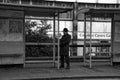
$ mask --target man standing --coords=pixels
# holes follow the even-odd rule
[[[60,64],[61,62],[60,68],[64,68],[64,61],[66,64],[66,69],[70,69],[70,65],[69,52],[69,44],[71,39],[71,35],[68,34],[68,30],[69,29],[65,28],[63,30],[63,35],[61,39],[60,40]]]

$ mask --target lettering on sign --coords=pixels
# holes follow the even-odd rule
[[[91,36],[92,39],[111,39],[111,33],[92,33]],[[78,39],[84,39],[84,33],[78,33]],[[86,40],[88,38],[89,40],[90,36],[90,33],[86,33]]]

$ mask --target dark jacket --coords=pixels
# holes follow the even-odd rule
[[[69,55],[69,44],[71,39],[71,35],[67,34],[65,36],[64,34],[60,40],[60,55]]]

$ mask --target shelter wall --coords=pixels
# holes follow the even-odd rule
[[[24,14],[24,12],[22,11],[6,10],[0,10],[0,64],[23,64],[24,62],[24,57],[25,53],[24,48],[23,30]]]
[[[114,20],[113,24],[112,28],[113,26],[112,30],[113,34],[112,32],[112,38],[113,44],[112,42],[113,46],[113,62],[120,62],[120,15],[119,14],[115,14],[114,16]]]

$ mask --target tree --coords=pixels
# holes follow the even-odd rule
[[[26,38],[26,42],[33,42],[37,43],[35,42],[44,43],[53,42],[53,38],[48,36],[47,32],[48,32],[49,29],[51,29],[51,25],[49,24],[47,24],[47,20],[26,20],[25,22],[25,26]],[[46,46],[44,45],[40,46],[42,45],[34,46],[36,45],[27,45],[26,48],[26,56],[32,57],[37,56],[35,57],[44,56],[52,56],[52,52],[53,48],[51,46],[47,45]]]

